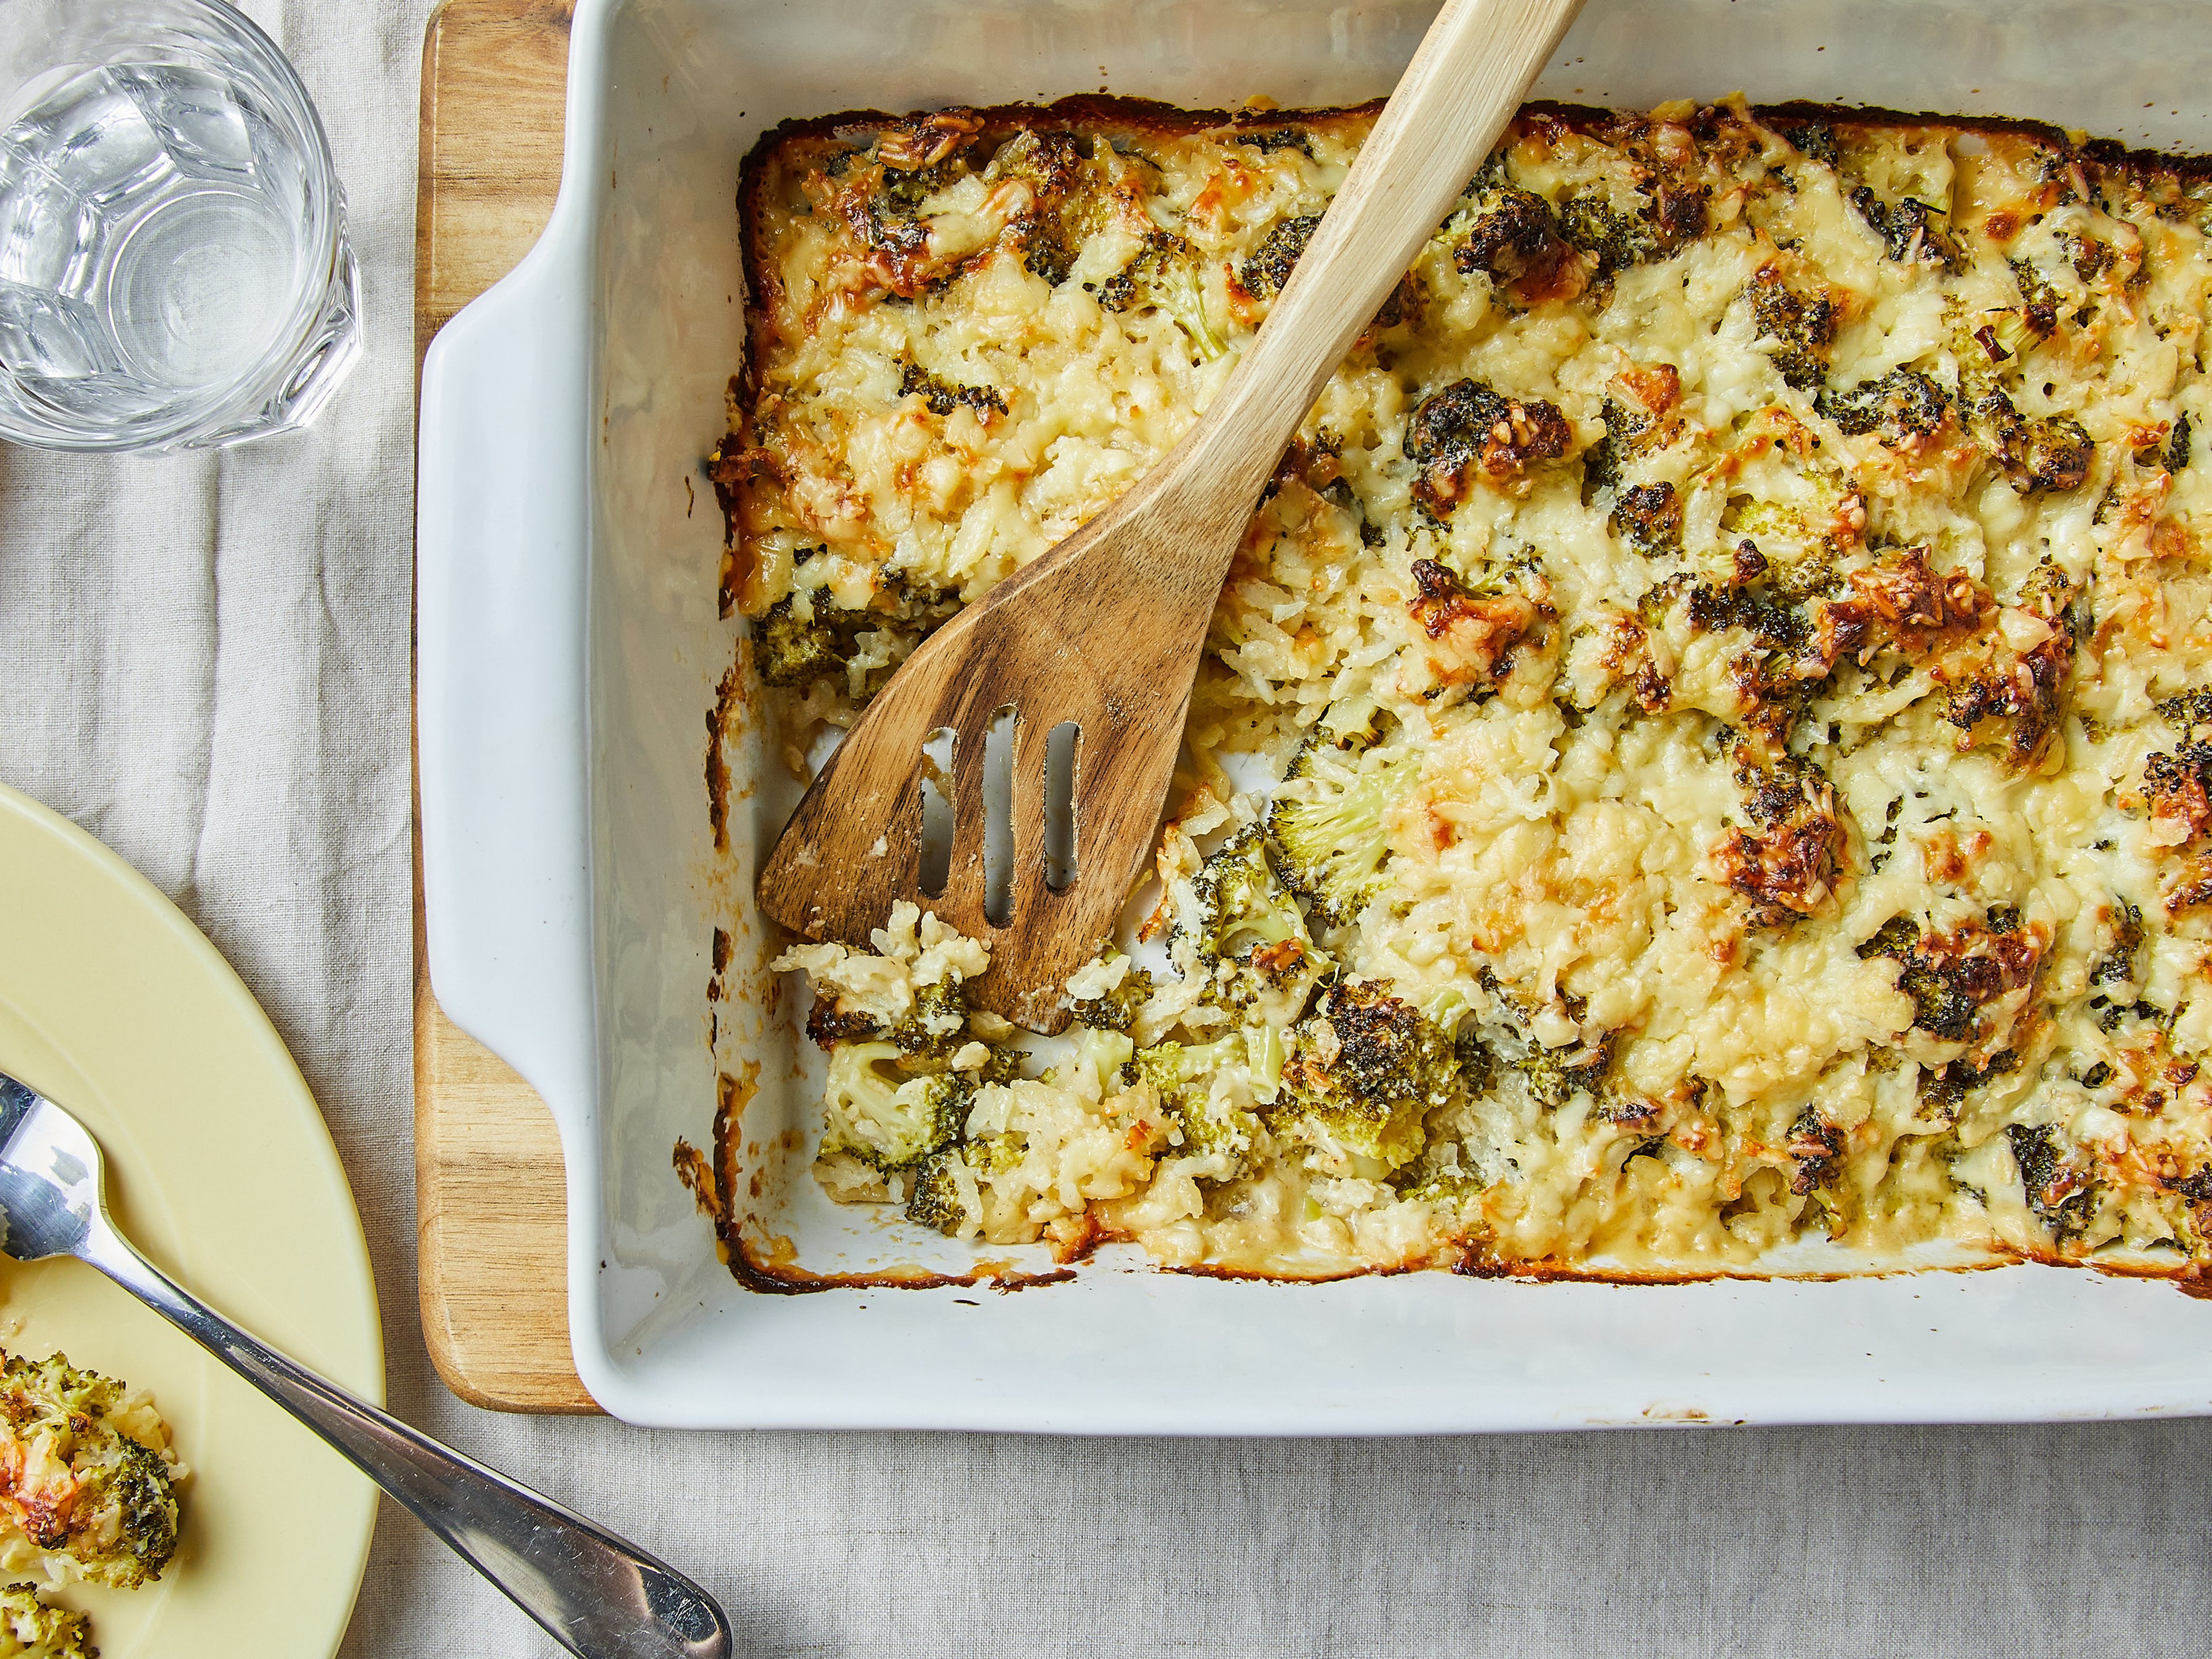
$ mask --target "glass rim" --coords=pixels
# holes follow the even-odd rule
[[[125,433],[91,430],[73,420],[26,420],[27,409],[0,401],[0,438],[49,449],[77,453],[141,451],[174,447],[216,432],[268,404],[302,366],[301,349],[323,323],[334,288],[345,278],[344,195],[319,110],[296,69],[277,45],[253,20],[225,0],[149,0],[150,4],[185,17],[198,13],[229,34],[255,60],[286,117],[299,128],[315,185],[307,193],[307,250],[301,264],[319,274],[319,281],[301,283],[283,328],[254,365],[222,385],[183,399],[165,418]],[[148,46],[142,59],[115,52],[72,66],[82,70],[156,59],[161,46]],[[52,406],[16,380],[17,394],[31,412]],[[25,82],[0,88],[0,100],[11,100]],[[4,16],[15,0],[0,0],[0,16]]]

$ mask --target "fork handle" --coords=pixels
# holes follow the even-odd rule
[[[76,1254],[169,1320],[321,1437],[516,1602],[564,1648],[581,1659],[726,1659],[732,1645],[730,1627],[720,1607],[690,1580],[580,1515],[429,1439],[241,1331],[154,1267],[100,1214]]]

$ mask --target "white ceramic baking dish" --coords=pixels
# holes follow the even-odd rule
[[[723,428],[723,388],[739,362],[743,296],[732,196],[741,156],[776,121],[842,109],[1000,102],[1097,89],[1212,106],[1262,93],[1287,106],[1353,102],[1388,90],[1433,7],[1402,0],[583,0],[574,23],[564,179],[554,219],[526,262],[440,333],[422,375],[419,496],[418,650],[422,829],[432,982],[446,1010],[536,1085],[558,1119],[568,1176],[570,1320],[580,1375],[608,1411],[655,1425],[943,1425],[1077,1431],[1386,1432],[1670,1422],[2008,1419],[2212,1411],[2212,1307],[2160,1285],[2036,1267],[1838,1282],[1722,1281],[1667,1287],[1474,1280],[1431,1273],[1295,1287],[1160,1273],[1109,1252],[1064,1283],[1013,1297],[957,1287],[758,1295],[733,1280],[671,1164],[677,1139],[708,1144],[719,1071],[738,1079],[749,1169],[763,1173],[749,1231],[817,1273],[963,1264],[969,1252],[827,1203],[803,1173],[816,1114],[787,1014],[769,1018],[769,940],[748,900],[755,854],[777,830],[793,790],[742,707],[727,748],[733,795],[726,852],[709,838],[703,719],[736,647],[714,603],[721,523],[699,463]],[[1732,92],[1972,114],[2028,114],[2133,143],[2212,151],[2212,32],[2195,1],[1593,0],[1538,91],[1621,107]],[[710,1033],[710,937],[720,927],[732,941]]]

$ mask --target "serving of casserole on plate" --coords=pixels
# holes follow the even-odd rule
[[[445,1007],[531,1078],[560,1120],[570,1175],[572,1331],[593,1395],[641,1421],[1249,1431],[1509,1427],[1601,1421],[2038,1416],[2203,1407],[2207,1310],[2159,1282],[2051,1269],[1790,1279],[2030,1259],[2189,1274],[2207,1165],[2201,1078],[2206,559],[2196,535],[2203,276],[2196,173],[2063,129],[2184,153],[2212,147],[2180,95],[2197,38],[2154,6],[2100,24],[2112,56],[2082,65],[2069,9],[1781,8],[1755,39],[1704,3],[1585,15],[1525,115],[1333,380],[1260,507],[1218,612],[1158,870],[1122,937],[1068,988],[1079,1024],[1041,1048],[963,1006],[988,948],[901,915],[870,954],[772,938],[750,907],[750,872],[825,742],[931,626],[1113,499],[1204,405],[1263,316],[1426,13],[1219,5],[854,8],[836,53],[801,9],[666,3],[579,14],[562,204],[532,259],[440,338],[426,367],[421,552],[423,837],[433,979]],[[1103,76],[1206,115],[1099,99],[1036,106]],[[1526,1282],[1561,1274],[1701,1279],[1674,1285]],[[1943,120],[1856,115],[1836,102],[1960,112]]]

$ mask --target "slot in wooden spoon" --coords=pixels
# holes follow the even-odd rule
[[[969,988],[978,1003],[1038,1031],[1064,1026],[1061,982],[1099,949],[1149,849],[1176,757],[1200,655],[1220,586],[1261,492],[1315,398],[1493,146],[1582,0],[1447,0],[1263,325],[1216,401],[1174,448],[1110,508],[945,623],[902,665],[819,772],[762,869],[757,891],[763,911],[804,935],[864,945],[897,901],[908,898],[991,946],[992,969]],[[1057,891],[1048,880],[1045,828],[1047,734],[1066,721],[1079,728],[1073,785],[1075,878]],[[986,902],[986,735],[1007,708],[1015,712],[1012,746],[1012,847],[1006,891]],[[956,734],[948,793],[954,818],[950,871],[940,895],[921,889],[924,745],[943,728]]]

